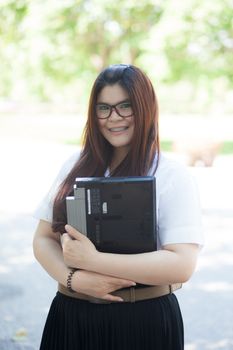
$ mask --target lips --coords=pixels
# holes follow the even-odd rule
[[[124,131],[128,129],[128,126],[124,126],[126,127],[119,127],[109,128],[109,131],[114,132],[120,132]]]

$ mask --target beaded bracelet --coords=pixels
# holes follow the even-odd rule
[[[76,292],[72,289],[71,285],[73,274],[78,270],[73,268],[72,268],[69,273],[67,279],[67,290],[68,288],[69,292],[73,293]]]

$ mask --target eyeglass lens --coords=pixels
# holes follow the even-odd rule
[[[127,117],[132,116],[133,112],[131,104],[129,101],[125,101],[125,102],[118,103],[117,105],[112,105],[104,104],[100,103],[96,105],[96,110],[97,116],[100,120],[101,119],[109,118],[112,113],[113,109],[114,109],[119,116],[123,117]]]

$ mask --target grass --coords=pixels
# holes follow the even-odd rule
[[[227,140],[225,141],[224,141],[220,149],[219,154],[226,155],[233,154],[233,141]],[[172,146],[173,142],[170,140],[161,140],[161,150],[167,152],[173,151],[172,150]]]
[[[227,140],[229,141],[224,141],[221,148],[220,149],[219,153],[223,155],[226,155],[233,154],[233,141],[231,141]],[[165,152],[171,152],[172,150],[173,141],[171,140],[161,140],[160,145],[161,143],[161,150]],[[64,143],[68,145],[76,145],[81,146],[81,137],[77,140],[78,139],[73,139],[65,140],[65,142]]]
[[[223,154],[227,155],[228,154],[233,154],[233,141],[224,141],[224,142],[221,148],[220,153]]]
[[[172,146],[173,142],[170,140],[161,140],[160,142],[161,150],[166,152],[170,152],[172,150]]]

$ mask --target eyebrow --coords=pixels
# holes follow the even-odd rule
[[[104,104],[102,105],[115,106],[122,103],[129,102],[131,101],[128,99],[120,101],[119,102],[113,105],[106,102],[98,102],[97,105]]]

